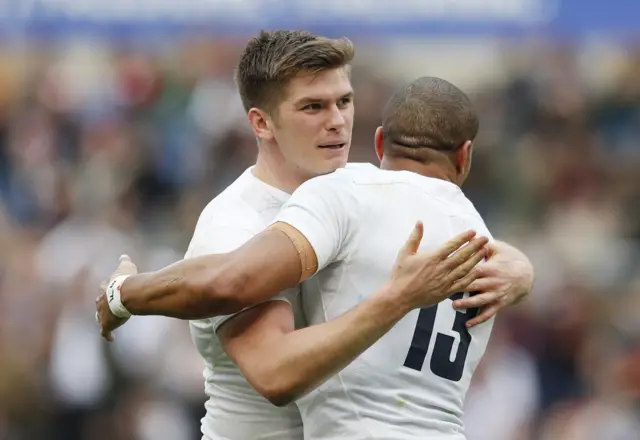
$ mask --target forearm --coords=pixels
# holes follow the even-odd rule
[[[233,286],[223,286],[218,280],[225,263],[225,254],[214,254],[191,259],[179,261],[158,271],[133,275],[126,279],[121,288],[121,299],[125,308],[134,315],[159,315],[183,319],[199,319],[238,312],[244,306],[232,300],[225,290],[232,290]]]
[[[198,319],[236,313],[244,308],[266,300],[283,290],[297,285],[301,275],[301,264],[297,251],[290,239],[280,231],[265,231],[235,251],[225,254],[211,254],[180,261],[156,272],[136,275],[128,278],[121,287],[121,299],[125,308],[135,315],[160,315],[184,319]]]
[[[395,302],[387,290],[383,289],[340,317],[328,322],[293,331],[272,339],[258,347],[254,353],[254,360],[245,364],[260,367],[256,372],[244,371],[251,383],[275,404],[282,405],[295,400],[320,385],[333,375],[340,371],[391,329],[410,309]]]

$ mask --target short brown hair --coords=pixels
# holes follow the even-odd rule
[[[354,47],[351,41],[345,38],[339,39],[324,38],[305,31],[278,30],[271,32],[264,31],[249,41],[241,56],[235,76],[241,98],[246,111],[254,107],[270,110],[274,108],[282,97],[288,82],[300,73],[313,73],[346,66],[352,61],[354,54]]]
[[[479,122],[477,113],[468,96],[454,85],[442,79],[433,77],[422,77],[400,89],[392,96],[385,107],[383,114],[383,135],[386,143],[391,147],[396,146],[406,151],[413,149],[417,153],[419,148],[425,148],[446,152],[455,152],[466,140],[474,140],[478,132]]]

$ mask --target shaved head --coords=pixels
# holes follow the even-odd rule
[[[383,132],[387,153],[394,156],[403,156],[413,159],[419,160],[422,151],[431,150],[448,153],[453,153],[467,141],[473,141],[478,133],[479,121],[475,108],[466,94],[449,82],[436,77],[422,77],[399,89],[388,102],[383,113]]]

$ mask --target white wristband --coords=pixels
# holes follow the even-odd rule
[[[106,291],[107,298],[110,310],[116,317],[121,318],[129,318],[131,314],[124,306],[121,301],[121,287],[124,282],[130,275],[121,275],[113,279],[109,284]]]

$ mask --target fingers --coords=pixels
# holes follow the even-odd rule
[[[448,241],[441,247],[436,251],[435,255],[443,260],[448,258],[454,252],[474,238],[477,233],[471,229],[456,236]]]
[[[495,243],[495,242],[488,244],[487,260],[489,260],[496,256],[499,252],[498,248]]]
[[[450,270],[454,270],[470,259],[486,245],[488,241],[487,237],[477,237],[472,240],[465,246],[459,250],[453,255],[445,260],[445,267],[449,268]],[[486,254],[486,249],[483,252],[483,259]],[[462,276],[461,274],[458,278]]]
[[[497,278],[482,278],[482,270],[485,265],[486,264],[482,264],[474,269],[473,271],[476,275],[476,279],[467,287],[466,291],[471,292],[487,293],[495,291],[501,287],[501,280]]]
[[[126,268],[130,269],[132,268],[137,271],[137,268],[128,255],[124,254],[120,256],[118,268]]]
[[[472,270],[468,273],[462,278],[456,281],[447,291],[448,295],[460,292],[467,292],[472,291],[468,287],[476,278],[476,272]]]
[[[402,249],[400,250],[399,255],[411,255],[417,253],[420,244],[423,237],[424,231],[424,227],[422,221],[417,221],[408,239]]]
[[[137,273],[137,266],[133,263],[128,255],[124,254],[120,256],[117,268],[113,275],[113,277],[121,275],[132,275]]]
[[[454,282],[461,278],[466,276],[486,255],[486,249],[483,247],[477,248],[482,241],[483,237],[478,239],[478,244],[471,243],[459,252],[464,252],[464,254],[460,257],[465,259],[449,273],[448,277],[451,282]],[[477,278],[477,271],[474,274],[474,279]],[[468,246],[470,249],[466,249]]]
[[[114,337],[112,332],[104,330],[102,327],[100,333],[103,338],[110,342],[113,342],[115,338]]]
[[[453,302],[453,309],[460,309],[479,308],[487,306],[496,302],[500,297],[499,293],[495,292],[490,292],[482,294],[477,294],[463,299],[457,300]]]
[[[100,294],[96,297],[95,301],[96,305],[95,319],[100,328],[100,335],[105,339],[110,342],[114,342],[114,337],[111,331],[107,331],[104,329],[102,321],[100,317],[100,313],[101,307],[100,303],[105,295],[106,288],[108,284],[105,280],[100,285]]]
[[[498,302],[484,309],[481,313],[471,320],[467,321],[466,325],[467,329],[483,323],[487,321],[497,314],[502,307],[500,303]]]
[[[478,277],[476,278],[481,279],[491,277],[495,277],[499,272],[496,268],[497,263],[493,260],[488,260],[490,252],[491,252],[487,245],[485,248],[487,248],[487,262],[476,269]]]
[[[96,311],[95,315],[95,319],[98,324],[100,327],[100,335],[105,339],[110,342],[113,342],[115,338],[114,337],[112,332],[110,331],[105,330],[102,324],[100,317],[99,312]]]

